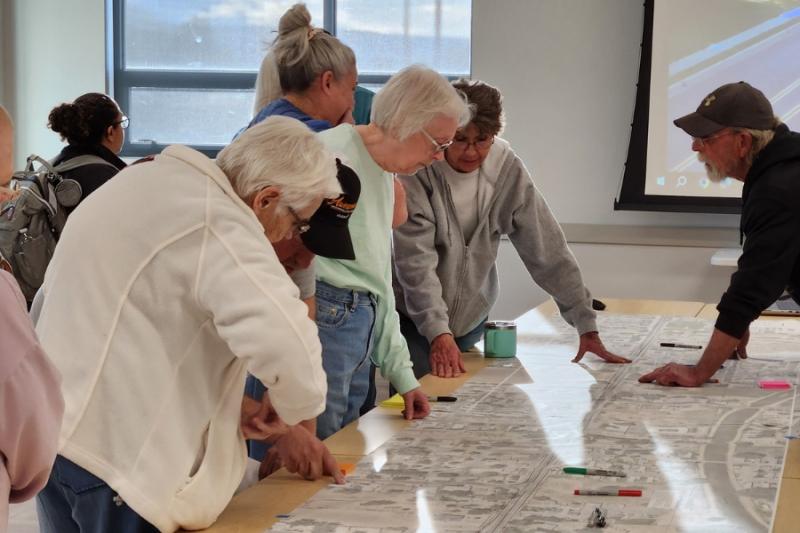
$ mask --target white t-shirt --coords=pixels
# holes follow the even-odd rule
[[[465,242],[469,242],[478,224],[479,214],[478,192],[481,169],[466,173],[459,172],[448,165],[442,165],[445,177],[450,188],[452,198],[456,211],[457,218],[463,234]]]

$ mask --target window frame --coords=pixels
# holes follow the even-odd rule
[[[125,113],[129,113],[130,92],[133,87],[144,87],[156,89],[215,89],[254,90],[258,72],[234,71],[201,71],[125,69],[124,0],[106,0],[106,10],[111,15],[106,17],[107,47],[107,84],[120,107]],[[120,155],[124,157],[141,157],[159,153],[169,145],[155,142],[148,144],[130,142],[130,138],[126,135]],[[323,29],[336,36],[336,20],[337,0],[323,0]],[[358,74],[358,84],[384,85],[392,74]],[[213,158],[221,150],[223,146],[213,145],[192,144],[191,147]],[[461,76],[445,75],[450,80],[455,80]],[[472,41],[472,36],[470,31],[470,48]],[[470,57],[470,72],[472,62]]]

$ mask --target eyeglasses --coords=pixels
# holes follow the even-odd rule
[[[117,121],[113,123],[114,126],[118,125],[123,129],[127,129],[130,123],[129,119],[127,116],[123,115],[121,120]]]
[[[461,150],[466,150],[469,146],[473,146],[477,150],[485,150],[489,148],[493,145],[495,137],[491,136],[492,137],[480,138],[476,139],[475,141],[471,141],[454,139],[452,146],[453,148]]]
[[[293,208],[287,206],[287,209],[294,219],[294,227],[295,231],[299,234],[303,234],[310,230],[311,226],[309,220],[300,218]]]
[[[698,148],[702,148],[709,145],[713,141],[719,138],[736,133],[735,131],[728,131],[724,131],[724,132],[704,137],[692,137],[692,141],[697,144]]]
[[[443,152],[453,144],[453,140],[451,140],[441,144],[437,141],[426,131],[422,128],[422,133],[427,137],[434,147],[434,153],[438,153]]]

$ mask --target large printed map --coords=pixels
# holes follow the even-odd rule
[[[576,347],[576,332],[556,316],[546,320],[519,321],[518,358],[494,360],[456,392],[457,403],[435,405],[431,416],[408,427],[359,463],[345,486],[330,485],[272,528],[277,532],[348,532],[587,531],[587,521],[594,508],[600,506],[607,519],[606,532],[752,532],[769,531],[788,436],[800,434],[800,406],[794,406],[800,360],[800,327],[792,321],[758,321],[751,329],[751,359],[727,362],[716,376],[721,382],[694,389],[666,388],[638,383],[636,377],[668,361],[695,362],[701,351],[659,347],[661,341],[703,345],[713,324],[703,319],[616,315],[599,318],[605,346],[634,360],[629,366],[607,365],[588,355],[581,364],[570,363]],[[573,496],[574,489],[602,489],[641,488],[642,497]],[[626,478],[567,475],[561,469],[568,465],[623,471]],[[786,380],[794,384],[790,390],[761,390],[759,380]]]

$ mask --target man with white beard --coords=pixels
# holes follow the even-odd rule
[[[708,381],[728,357],[746,357],[746,347],[749,337],[749,324],[786,290],[797,300],[800,296],[800,134],[793,132],[774,115],[770,102],[761,91],[742,81],[721,86],[703,99],[696,111],[673,122],[692,137],[692,149],[698,153],[698,159],[705,164],[709,179],[716,182],[730,176],[744,183],[740,230],[746,238],[736,272],[732,275],[730,284],[717,306],[719,313],[713,333],[699,362],[693,366],[670,363],[640,377],[639,382],[655,382],[662,385],[699,386]]]

